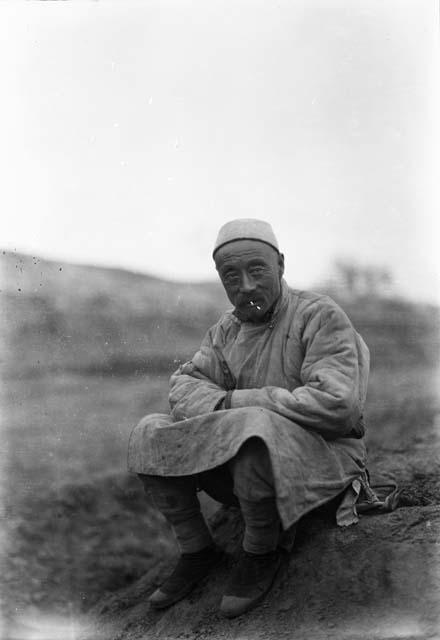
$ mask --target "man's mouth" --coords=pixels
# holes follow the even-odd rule
[[[237,301],[236,305],[236,309],[238,313],[238,317],[244,321],[251,322],[258,322],[265,313],[265,304],[263,300],[253,298],[255,299],[244,299]]]

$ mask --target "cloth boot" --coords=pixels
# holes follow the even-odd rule
[[[180,549],[181,553],[194,553],[213,545],[212,537],[200,509],[200,504],[196,493],[197,485],[195,476],[164,477],[160,476],[153,476],[138,474],[144,485],[145,491],[151,498],[157,509],[161,512],[172,527]]]
[[[272,469],[267,447],[260,438],[251,438],[243,444],[238,453],[229,463],[234,483],[234,492],[238,499],[245,524],[243,547],[246,552],[257,554],[269,553],[275,550],[279,540],[281,524],[276,504],[275,491]]]
[[[229,463],[234,482],[234,491],[239,501],[245,525],[243,544],[243,550],[228,582],[220,606],[220,612],[227,617],[231,618],[241,615],[255,607],[267,594],[273,583],[281,562],[281,552],[278,547],[281,525],[276,503],[276,496],[270,459],[266,446],[260,438],[250,438],[240,449],[237,456]]]

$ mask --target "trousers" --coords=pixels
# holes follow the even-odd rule
[[[280,521],[276,505],[276,496],[270,459],[266,445],[261,439],[254,437],[244,442],[236,455],[223,465],[196,475],[176,476],[162,476],[138,474],[147,493],[155,505],[171,525],[182,553],[194,553],[212,544],[212,537],[201,511],[197,493],[199,488],[216,500],[224,504],[234,504],[240,507],[245,525],[243,547],[249,553],[263,554],[275,550],[280,533]]]

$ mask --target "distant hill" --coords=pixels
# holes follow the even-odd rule
[[[8,370],[31,371],[42,367],[124,372],[154,368],[177,368],[173,361],[192,355],[206,329],[216,321],[220,311],[229,304],[220,285],[216,283],[186,284],[168,282],[151,276],[115,269],[67,264],[14,253],[2,252],[0,256],[3,333],[3,359],[7,361]]]
[[[189,358],[198,346],[205,332],[230,305],[220,284],[216,282],[189,284],[178,283],[120,269],[75,265],[46,260],[33,256],[2,251],[0,255],[2,340],[1,345],[1,359],[8,375],[31,375],[41,371],[62,369],[113,374],[131,374],[149,371],[173,371],[179,361]],[[343,301],[343,306],[371,348],[373,364],[387,366],[417,363],[425,364],[436,361],[439,341],[439,309],[428,305],[415,305],[406,301],[364,297],[360,299]]]

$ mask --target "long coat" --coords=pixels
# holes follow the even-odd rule
[[[147,415],[134,429],[129,440],[128,468],[135,473],[169,476],[196,474],[223,464],[235,455],[249,437],[258,436],[266,443],[272,464],[278,508],[283,525],[287,528],[307,512],[349,489],[365,470],[366,459],[363,416],[369,369],[369,352],[364,342],[340,307],[327,296],[289,289],[283,280],[281,295],[269,322],[262,324],[242,323],[230,310],[208,331],[199,350],[189,362],[182,365],[171,377],[169,398],[171,413]],[[229,390],[230,408],[217,410]]]

